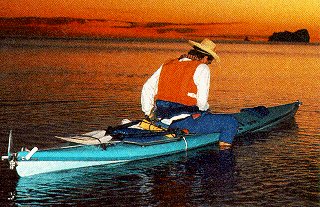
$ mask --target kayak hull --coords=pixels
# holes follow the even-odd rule
[[[124,161],[35,161],[31,160],[33,161],[20,161],[17,166],[16,168],[17,174],[21,177],[31,176],[33,175],[46,173],[59,171],[72,169],[86,167],[111,164],[115,164],[121,162],[126,162]]]
[[[153,143],[148,145],[131,142],[128,138],[127,141],[111,141],[107,143],[95,145],[81,145],[59,148],[40,150],[35,150],[30,156],[30,152],[26,151],[15,153],[14,158],[18,175],[22,177],[45,173],[84,167],[100,165],[123,163],[131,161],[167,155],[181,152],[217,143],[219,140],[219,133],[196,135],[184,135],[179,137],[173,138],[166,137],[162,135],[162,140],[166,138],[166,142]],[[269,130],[288,120],[292,119],[297,111],[301,103],[298,101],[293,103],[267,108],[267,115],[256,114],[249,110],[245,110],[239,113],[231,114],[239,121],[239,128],[237,136],[241,136],[252,133]]]
[[[302,103],[299,101],[298,101],[288,104],[271,107],[267,108],[268,110],[268,114],[264,116],[259,115],[246,111],[234,114],[233,114],[236,119],[238,120],[239,126],[238,132],[236,136],[240,136],[252,133],[268,131],[274,128],[279,126],[281,123],[285,123],[288,121],[293,119],[297,111]]]
[[[82,145],[70,147],[44,150],[39,150],[28,160],[25,159],[30,152],[19,152],[17,156],[17,163],[16,170],[19,176],[23,177],[38,174],[84,167],[120,163],[167,155],[182,152],[187,150],[209,145],[218,142],[219,138],[219,133],[214,133],[214,134],[195,136],[186,136],[174,141],[146,146],[129,143],[120,142],[118,143],[112,143],[103,147],[100,145]]]

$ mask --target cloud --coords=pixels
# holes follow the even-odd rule
[[[157,31],[160,35],[161,34],[169,32],[185,33],[192,33],[197,31],[196,29],[188,28],[165,28],[163,29],[157,29]]]
[[[223,28],[227,28],[230,26],[244,24],[241,22],[222,22],[200,23],[188,23],[156,22],[146,22],[126,21],[107,19],[90,19],[80,18],[58,17],[51,18],[33,17],[1,18],[0,16],[0,36],[24,36],[59,37],[126,37],[149,37],[172,38],[184,38],[200,36],[214,37],[216,35],[223,34]]]
[[[162,22],[149,22],[145,24],[144,27],[149,28],[159,27],[163,27],[168,26],[175,25],[174,23]]]
[[[179,23],[161,22],[149,22],[143,25],[143,26],[147,28],[161,27],[172,26],[211,26],[224,25],[228,25],[245,24],[242,22],[220,22],[202,23],[185,23],[187,24]]]

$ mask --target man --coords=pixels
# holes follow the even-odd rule
[[[153,119],[159,120],[169,128],[187,129],[190,133],[199,133],[204,134],[220,132],[220,146],[230,146],[237,131],[238,123],[235,118],[230,115],[222,114],[212,114],[208,112],[209,106],[208,99],[210,84],[210,69],[208,65],[214,60],[219,61],[219,57],[215,51],[216,45],[210,39],[205,39],[200,43],[189,40],[189,44],[193,47],[188,53],[181,56],[180,58],[171,60],[163,64],[147,81],[143,86],[141,98],[142,110],[147,116]]]

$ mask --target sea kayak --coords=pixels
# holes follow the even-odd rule
[[[113,128],[113,134],[107,134],[108,130],[100,130],[84,134],[81,136],[59,137],[70,142],[80,143],[81,144],[66,147],[46,149],[40,150],[36,147],[29,151],[22,151],[15,153],[11,153],[10,148],[12,141],[11,132],[9,138],[8,155],[2,156],[2,160],[9,160],[11,170],[15,169],[18,175],[22,177],[27,176],[58,171],[91,166],[121,163],[177,153],[217,143],[219,140],[219,133],[205,134],[190,134],[182,132],[158,130],[160,131],[141,129],[133,124],[127,123]],[[302,102],[298,101],[288,104],[271,107],[261,106],[243,109],[238,113],[231,114],[239,121],[239,127],[237,136],[243,136],[249,133],[254,133],[269,130],[293,118]]]

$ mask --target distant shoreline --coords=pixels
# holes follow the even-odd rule
[[[33,36],[0,36],[0,41],[3,40],[49,40],[72,41],[109,41],[128,42],[133,41],[150,42],[177,43],[181,42],[182,43],[186,41],[188,39],[178,38],[159,38],[137,37],[85,37],[87,36],[79,37],[55,37]],[[320,42],[312,42],[308,43],[296,42],[280,42],[258,41],[254,41],[236,40],[232,40],[214,39],[213,41],[217,43],[240,44],[258,44],[281,45],[316,45],[314,46],[320,45]],[[193,39],[202,39],[198,37]]]

